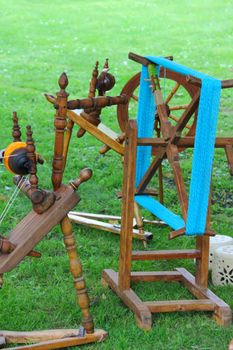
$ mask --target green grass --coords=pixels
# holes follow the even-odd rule
[[[119,94],[124,84],[140,67],[127,59],[128,51],[156,55],[174,55],[176,61],[222,79],[232,78],[233,72],[233,24],[232,20],[233,6],[232,1],[222,0],[191,1],[185,0],[169,1],[91,0],[46,1],[0,0],[1,43],[0,48],[0,92],[1,96],[0,115],[0,150],[11,142],[11,112],[17,109],[24,136],[26,124],[30,123],[34,131],[37,149],[46,159],[45,165],[39,169],[41,187],[50,188],[51,164],[53,149],[53,109],[44,99],[43,92],[55,93],[58,89],[57,79],[64,70],[68,73],[70,98],[86,97],[92,68],[97,58],[102,63],[107,56],[110,60],[111,72],[116,75],[117,82],[112,94]],[[102,287],[100,280],[101,271],[105,268],[118,269],[119,237],[102,232],[75,225],[74,230],[92,303],[92,311],[96,326],[110,332],[106,342],[83,347],[89,349],[197,350],[224,350],[233,336],[233,327],[226,328],[218,327],[207,313],[176,313],[154,315],[154,328],[148,334],[136,327],[133,315],[111,291]],[[0,329],[27,330],[66,327],[76,327],[80,324],[81,314],[75,303],[75,294],[60,230],[57,226],[36,248],[43,253],[41,260],[27,258],[15,269],[4,276],[4,284],[0,297]],[[119,156],[110,151],[105,157],[99,156],[98,149],[102,145],[88,134],[81,139],[72,138],[64,181],[74,178],[82,167],[89,166],[94,170],[94,178],[80,187],[81,200],[77,210],[111,214],[120,214],[120,204],[114,193],[121,189],[122,170]],[[233,208],[232,181],[228,171],[224,152],[217,149],[214,164],[212,222],[213,228],[219,233],[233,236],[232,227]],[[134,287],[143,300],[189,298],[189,294],[177,284],[168,285],[158,284],[140,284]],[[224,90],[222,94],[218,135],[232,135],[232,91]],[[31,205],[21,194],[1,227],[1,234],[7,234],[28,211]],[[183,238],[170,242],[166,241],[169,229],[147,228],[154,232],[154,240],[150,245],[150,249],[172,247],[192,247],[193,239]],[[0,164],[0,212],[13,191],[12,177]],[[152,270],[169,269],[181,265],[193,271],[193,262],[161,262],[135,263],[135,268]],[[212,290],[233,307],[232,286],[216,287],[210,285]],[[165,181],[170,190],[166,195],[166,201],[176,208],[176,198],[168,165],[166,166]],[[118,131],[115,111],[113,107],[104,111],[103,121]],[[187,182],[190,171],[190,151],[181,156]],[[143,249],[141,242],[134,242],[134,248]]]

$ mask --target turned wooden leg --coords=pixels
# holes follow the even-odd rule
[[[73,276],[77,297],[77,301],[81,309],[82,313],[82,324],[87,333],[94,333],[94,326],[91,314],[89,309],[90,305],[89,297],[88,296],[84,279],[82,275],[82,266],[77,254],[76,249],[75,239],[72,230],[72,225],[67,215],[61,222],[61,227],[64,237],[64,242],[66,247],[70,262],[70,270]]]

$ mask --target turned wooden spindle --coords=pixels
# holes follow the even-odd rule
[[[91,108],[84,108],[84,112],[89,116],[89,120],[88,121],[97,126],[101,122],[100,118],[100,114],[101,110],[102,109],[96,108],[96,106],[91,106]],[[89,98],[91,99],[95,97],[96,89],[97,85],[98,71],[98,67],[99,63],[100,62],[96,61],[96,64],[92,72],[92,77],[90,81],[88,97]],[[79,138],[83,136],[86,132],[86,130],[80,127],[77,133],[77,137]]]
[[[75,240],[72,228],[72,225],[67,215],[61,222],[61,227],[64,237],[64,241],[69,258],[70,262],[70,271],[72,275],[74,280],[74,284],[76,291],[77,301],[81,309],[82,313],[82,325],[87,333],[94,333],[94,324],[89,310],[90,306],[90,301],[87,292],[86,285],[84,279],[82,275],[82,266],[77,254]]]
[[[34,141],[32,137],[32,132],[30,124],[27,128],[27,136],[26,145],[27,157],[29,162],[28,167],[30,176],[29,179],[29,183],[25,183],[24,185],[20,187],[21,191],[22,191],[31,199],[34,211],[38,214],[41,214],[54,204],[56,198],[54,193],[49,191],[43,190],[38,188],[38,181],[37,172],[36,157],[35,146]]]
[[[20,127],[18,121],[17,112],[14,111],[13,114],[13,126],[12,133],[13,141],[16,142],[20,142],[21,140],[21,134]]]
[[[67,123],[66,119],[67,109],[67,99],[69,95],[65,90],[68,85],[68,80],[67,76],[64,72],[60,77],[58,82],[60,87],[60,91],[56,93],[57,98],[56,99],[56,103],[57,107],[55,117],[54,123],[55,129],[55,138],[54,151],[53,164],[52,179],[53,187],[55,191],[61,186],[63,176],[64,166],[63,150],[64,146],[64,134]]]
[[[26,131],[27,139],[26,141],[27,147],[26,146],[27,152],[27,157],[29,161],[29,173],[30,175],[29,180],[31,187],[31,199],[34,205],[42,202],[44,198],[44,194],[43,191],[38,191],[38,181],[37,172],[36,157],[34,139],[33,141],[32,135],[32,133],[33,135],[30,124],[26,127],[27,129],[27,133]]]
[[[70,262],[70,271],[73,276],[75,288],[76,289],[77,301],[81,309],[82,313],[82,324],[86,332],[90,334],[94,332],[94,324],[89,310],[90,306],[90,303],[84,279],[82,275],[82,266],[77,253],[75,240],[70,220],[67,215],[61,222],[61,227],[64,237],[64,242],[66,247]],[[69,185],[74,191],[77,190],[80,184],[88,180],[92,176],[92,172],[90,168],[86,168],[80,171],[79,177],[75,180],[71,181]]]
[[[97,60],[96,63],[92,73],[92,77],[90,81],[88,97],[90,98],[95,97],[96,89],[97,80],[98,74],[98,67],[99,63]]]

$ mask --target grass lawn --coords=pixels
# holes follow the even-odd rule
[[[87,95],[91,71],[97,58],[102,64],[107,56],[110,60],[111,72],[116,75],[117,83],[111,94],[119,94],[126,81],[139,70],[139,65],[127,59],[128,52],[132,51],[140,54],[161,55],[173,55],[177,62],[222,79],[233,78],[233,3],[229,0],[180,0],[174,1],[104,0],[31,1],[23,0],[0,0],[0,74],[0,93],[1,97],[0,112],[0,150],[11,142],[11,112],[17,110],[24,136],[26,125],[30,123],[33,129],[37,150],[46,160],[44,166],[39,168],[40,187],[51,188],[51,163],[53,152],[53,108],[44,99],[43,92],[58,92],[57,79],[66,70],[70,81],[68,89],[71,98],[81,98]],[[154,315],[154,328],[149,332],[144,332],[136,327],[133,315],[113,293],[101,285],[100,276],[104,268],[118,269],[119,237],[111,234],[75,225],[74,230],[92,304],[92,311],[97,328],[102,328],[109,332],[109,338],[103,343],[88,345],[84,349],[119,350],[125,349],[166,350],[226,350],[229,342],[233,337],[233,327],[225,328],[217,326],[208,313],[175,313]],[[80,326],[81,314],[75,303],[75,294],[60,229],[56,226],[36,248],[43,254],[40,260],[26,258],[16,269],[5,275],[0,298],[0,329],[29,330]],[[104,157],[97,152],[101,144],[88,134],[78,140],[73,134],[64,181],[74,178],[83,167],[90,166],[95,174],[90,181],[82,185],[79,191],[82,199],[77,210],[120,215],[120,203],[114,194],[121,189],[122,170],[120,157],[111,151]],[[224,150],[216,150],[213,175],[213,186],[212,227],[219,233],[233,236],[233,180],[228,173]],[[143,300],[190,298],[189,293],[177,285],[152,284],[134,286]],[[218,134],[232,136],[233,93],[233,89],[222,92]],[[0,228],[1,234],[7,234],[29,210],[30,204],[23,195],[19,195]],[[154,239],[149,248],[153,249],[171,247],[184,248],[192,247],[194,239],[182,238],[168,243],[167,236],[168,228],[146,227],[154,233]],[[5,204],[13,192],[12,177],[0,164],[0,212],[4,209]],[[167,270],[181,265],[193,271],[193,261],[134,263],[136,269]],[[210,284],[211,289],[233,307],[233,290],[231,286],[215,287]],[[103,121],[116,131],[120,130],[116,118],[116,110],[113,106],[103,112]],[[167,167],[164,179],[170,187],[165,199],[175,210],[177,201],[170,175],[170,171]],[[182,162],[187,180],[191,169],[189,152],[183,154]],[[135,241],[134,248],[144,249],[141,242]]]

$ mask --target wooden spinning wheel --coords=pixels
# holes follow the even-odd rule
[[[186,77],[170,70],[161,68],[160,73],[160,78],[163,86],[163,79],[164,81],[164,85],[163,87],[165,96],[165,104],[169,112],[169,119],[174,126],[179,120],[183,111],[187,108],[189,101],[193,98],[195,94],[200,88],[187,82]],[[135,118],[134,112],[136,113],[138,98],[138,91],[140,83],[140,77],[141,73],[140,72],[136,74],[126,83],[121,92],[120,95],[126,95],[128,98],[128,103],[123,105],[123,104],[117,106],[117,115],[119,126],[124,133],[129,119]],[[186,136],[193,136],[195,133],[195,126],[196,112],[194,116],[190,121],[188,125],[186,126],[185,131]]]

